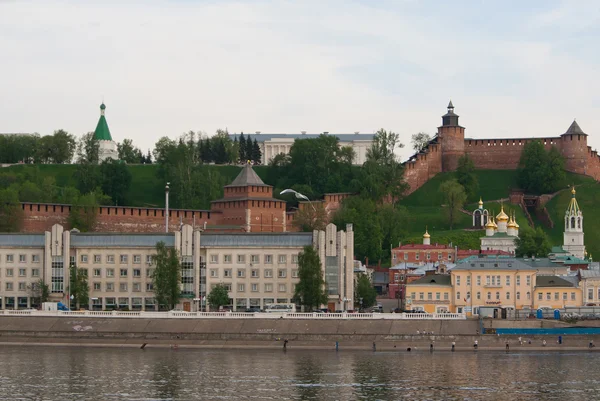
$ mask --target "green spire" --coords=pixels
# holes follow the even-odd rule
[[[103,102],[100,107],[101,115],[94,133],[94,138],[97,140],[102,140],[113,141],[105,118],[105,109],[106,107]]]

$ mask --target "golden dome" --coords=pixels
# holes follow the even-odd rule
[[[498,226],[494,220],[492,218],[492,222],[494,226],[494,229],[497,230],[498,228]]]
[[[479,206],[483,206],[483,202],[481,196],[480,199],[478,203]]]
[[[503,209],[503,206],[501,206],[501,211],[496,217],[496,218],[498,221],[499,222],[507,222],[509,219],[508,214],[507,216]]]
[[[573,186],[571,191],[572,195],[575,195],[576,193],[575,187]]]
[[[507,223],[507,228],[516,228],[516,224],[512,217],[509,220],[508,225]]]
[[[485,226],[486,229],[494,229],[494,224],[492,220],[493,219],[488,219],[488,221],[486,225]]]
[[[426,227],[426,231],[424,235],[423,234],[423,238],[430,238],[430,233],[429,235],[428,231]]]

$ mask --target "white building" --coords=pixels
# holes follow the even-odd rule
[[[279,154],[289,154],[291,147],[296,139],[306,139],[317,138],[320,134],[263,134],[258,132],[254,134],[243,134],[246,140],[250,139],[253,143],[256,140],[260,148],[262,156],[261,164],[268,164],[271,159]],[[367,150],[371,148],[375,134],[361,134],[357,133],[351,134],[335,134],[323,133],[336,136],[339,140],[339,147],[351,146],[355,153],[355,157],[352,164],[361,165],[366,161]],[[230,138],[238,137],[238,134],[230,134]]]
[[[571,189],[572,198],[566,211],[564,220],[565,226],[564,234],[563,249],[574,256],[582,259],[586,257],[586,252],[584,242],[583,219],[583,215],[576,199],[576,191],[574,187]]]
[[[102,102],[100,109],[101,114],[96,128],[94,132],[94,138],[98,141],[99,145],[99,161],[100,163],[108,159],[118,160],[118,155],[117,144],[112,139],[106,120],[105,116],[105,112],[106,106]]]
[[[519,226],[516,222],[514,216],[509,217],[504,211],[502,205],[500,213],[496,217],[497,224],[491,217],[485,225],[486,236],[481,237],[481,250],[500,250],[514,254],[516,246],[514,241],[518,238],[519,232]],[[484,217],[483,213],[480,217]],[[480,209],[483,209],[482,204]]]
[[[325,230],[312,233],[236,233],[206,234],[185,224],[179,232],[150,234],[128,233],[124,234],[84,233],[64,230],[58,223],[48,232],[37,234],[0,234],[0,309],[20,309],[37,306],[31,288],[42,279],[50,288],[50,300],[68,303],[69,265],[73,263],[88,277],[89,291],[89,309],[98,310],[116,309],[157,310],[152,287],[153,260],[157,243],[162,241],[169,247],[176,247],[182,264],[181,300],[179,306],[185,310],[193,311],[202,309],[207,293],[218,284],[224,284],[229,291],[231,308],[241,310],[253,306],[262,308],[268,303],[291,303],[298,278],[298,255],[305,246],[314,245],[321,258],[329,294],[328,306],[331,310],[352,309],[354,288],[353,281],[353,232],[350,224],[345,231],[337,231],[332,223]]]

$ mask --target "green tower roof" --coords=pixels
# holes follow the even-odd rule
[[[94,133],[94,138],[97,140],[102,140],[113,141],[105,118],[104,112],[106,107],[103,102],[100,107],[101,111],[101,115]]]

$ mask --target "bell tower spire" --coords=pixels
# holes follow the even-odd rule
[[[574,185],[571,190],[571,199],[569,204],[565,213],[565,221],[564,219],[565,227],[564,234],[563,249],[569,252],[579,258],[585,258],[585,252],[583,224],[583,214],[578,204],[576,197],[576,191]]]

